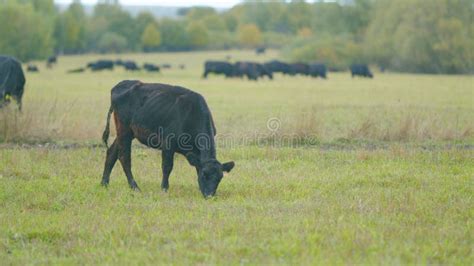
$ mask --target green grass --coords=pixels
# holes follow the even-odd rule
[[[221,77],[200,78],[204,59],[223,59],[230,53],[236,60],[254,57],[252,53],[245,51],[193,53],[137,54],[120,56],[136,60],[188,65],[186,69],[163,70],[163,74],[130,73],[120,70],[100,73],[66,74],[66,70],[82,66],[88,61],[104,57],[115,58],[119,56],[82,56],[60,57],[58,67],[35,74],[28,74],[23,113],[18,115],[12,107],[0,111],[0,155],[0,264],[180,264],[291,264],[428,264],[473,265],[473,213],[474,165],[473,77],[375,73],[375,80],[351,79],[348,73],[330,73],[327,81],[299,77],[295,78],[276,76],[274,81],[227,80]],[[114,169],[108,190],[99,186],[106,149],[89,144],[98,144],[104,125],[111,87],[122,79],[139,79],[143,81],[177,84],[199,91],[205,96],[213,113],[220,139],[217,157],[222,161],[235,160],[236,168],[224,177],[214,199],[204,200],[198,188],[195,172],[181,156],[177,156],[168,194],[161,191],[160,153],[135,144],[132,154],[133,170],[142,193],[131,192],[118,162]],[[275,132],[267,129],[267,120],[277,117],[280,127]],[[275,51],[270,51],[262,60],[277,57]]]

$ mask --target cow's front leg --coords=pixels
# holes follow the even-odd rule
[[[161,186],[162,190],[166,192],[168,190],[169,186],[169,177],[171,173],[173,168],[174,156],[174,151],[164,150],[162,152],[162,181]]]

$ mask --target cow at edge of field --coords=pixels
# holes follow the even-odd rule
[[[8,56],[4,56],[0,55],[0,108],[5,105],[9,103],[12,98],[17,102],[19,110],[21,111],[22,105],[22,98],[24,91],[24,86],[26,81],[21,64],[16,58]]]
[[[226,76],[224,77],[232,77],[235,75],[234,66],[230,63],[223,61],[206,61],[204,67],[205,65],[205,69],[203,74],[203,78],[207,78],[208,74],[211,73],[218,74],[222,74]]]
[[[144,63],[143,68],[149,72],[160,72],[160,67],[154,64],[150,63]]]
[[[48,57],[46,65],[47,65],[47,68],[51,68],[53,65],[57,63],[57,56],[55,55]]]
[[[28,64],[26,69],[28,73],[29,72],[39,72],[39,69],[36,65],[32,64]]]
[[[256,64],[252,62],[245,62],[239,61],[234,64],[234,74],[233,76],[237,77],[241,77],[245,76],[250,80],[258,80],[259,76],[259,72]]]
[[[320,77],[324,79],[328,78],[327,77],[327,68],[325,64],[315,63],[309,65],[309,75],[313,77]]]
[[[307,76],[308,74],[309,76],[309,65],[304,63],[292,63],[294,64],[290,64],[290,75],[296,75],[298,74]]]
[[[360,76],[364,77],[373,78],[373,74],[371,72],[369,68],[366,64],[352,64],[350,67],[351,75],[352,79],[355,76]]]
[[[204,197],[210,197],[215,195],[218,186],[223,176],[223,172],[230,172],[234,166],[234,162],[220,163],[216,158],[216,147],[214,139],[216,132],[212,116],[205,100],[201,95],[186,88],[162,84],[149,84],[134,80],[125,80],[113,87],[111,93],[111,104],[107,117],[107,121],[103,136],[106,147],[110,131],[110,119],[113,112],[117,135],[112,145],[108,148],[101,185],[109,185],[110,175],[115,163],[119,160],[126,175],[130,187],[135,190],[139,190],[138,186],[133,177],[131,169],[131,144],[134,137],[147,146],[162,150],[162,179],[161,188],[166,192],[169,187],[169,177],[173,168],[174,154],[178,153],[184,155],[190,165],[196,167],[199,188]]]
[[[290,74],[291,70],[290,65],[286,63],[277,60],[273,60],[268,62],[267,62],[263,65],[267,68],[266,69],[273,73],[279,73],[286,74]]]
[[[114,61],[110,60],[98,60],[95,62],[91,62],[87,64],[87,67],[91,69],[93,71],[99,71],[107,69],[112,70],[114,69]]]
[[[266,50],[266,47],[260,47],[256,48],[255,52],[257,55],[264,54],[265,54]]]
[[[250,80],[258,80],[258,78],[266,76],[272,81],[273,77],[272,72],[267,69],[263,64],[252,62],[243,62],[239,61],[234,64],[234,76],[239,77],[248,76],[246,77]]]
[[[128,61],[124,61],[123,64],[123,68],[124,66],[125,70],[130,71],[139,71],[140,69],[136,63],[136,62],[129,60]]]

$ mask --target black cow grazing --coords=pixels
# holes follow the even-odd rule
[[[28,64],[27,67],[27,72],[39,72],[39,70],[37,66],[33,64]]]
[[[88,63],[87,66],[89,68],[93,71],[99,71],[107,69],[109,70],[113,70],[114,68],[114,61],[110,60],[99,60],[95,62]]]
[[[320,77],[324,79],[328,78],[327,77],[327,69],[325,64],[310,64],[309,67],[309,75],[313,77]]]
[[[248,76],[246,77],[250,80],[258,80],[259,76],[260,76],[258,68],[256,63],[250,62],[239,62],[241,61],[234,63],[234,76],[239,77]]]
[[[206,61],[205,64],[205,70],[203,74],[203,78],[207,78],[208,74],[211,73],[218,74],[222,74],[226,76],[224,77],[233,77],[234,75],[234,66],[231,64],[227,62],[223,61]]]
[[[255,52],[257,55],[264,54],[266,50],[266,48],[264,47],[260,47],[256,48]]]
[[[57,56],[53,55],[55,56],[50,56],[47,60],[47,64],[46,64],[48,68],[50,68],[55,64],[57,63]]]
[[[296,75],[298,74],[303,75],[309,75],[309,66],[308,64],[300,63],[292,63],[294,64],[290,64],[290,75]]]
[[[160,67],[154,64],[149,63],[145,63],[143,66],[143,68],[149,72],[158,72],[160,71]]]
[[[125,61],[124,60],[123,65],[125,69],[125,70],[130,71],[136,71],[140,70],[140,69],[137,64],[133,61]]]
[[[112,145],[108,148],[101,185],[108,186],[111,172],[115,162],[119,159],[127,178],[129,185],[132,189],[140,190],[133,177],[131,169],[131,144],[134,137],[147,146],[162,150],[162,179],[161,188],[166,192],[169,187],[169,177],[173,168],[174,154],[178,153],[184,155],[187,160],[197,171],[199,188],[205,198],[215,195],[218,186],[223,176],[223,172],[230,172],[234,166],[234,162],[220,163],[216,158],[216,148],[214,138],[216,131],[211,113],[204,98],[199,94],[185,88],[163,84],[149,84],[138,81],[127,80],[119,83],[111,90],[111,106],[108,113],[106,127],[102,137],[107,146],[111,116],[113,112],[117,135]]]
[[[17,103],[20,111],[21,110],[22,104],[22,98],[24,91],[24,86],[26,81],[21,64],[17,59],[9,56],[4,56],[0,55],[0,107],[9,103],[13,98]]]
[[[350,67],[352,77],[356,76],[360,76],[364,77],[373,78],[373,74],[371,72],[369,68],[366,64],[352,64]]]
[[[291,72],[291,68],[289,64],[277,60],[273,60],[264,64],[264,65],[266,68],[268,70],[273,73],[277,73],[290,74]]]
[[[85,68],[78,68],[76,69],[68,70],[67,73],[81,73],[85,71]]]
[[[263,77],[266,76],[271,80],[273,79],[273,75],[272,73],[264,64],[256,63],[258,72],[259,73],[259,77]]]

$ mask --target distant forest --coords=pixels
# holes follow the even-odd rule
[[[42,59],[55,53],[62,54],[179,51],[229,49],[247,49],[261,47],[281,49],[283,56],[292,61],[326,63],[331,69],[342,69],[351,63],[369,63],[395,71],[425,73],[474,73],[474,0],[363,0],[308,3],[302,0],[286,1],[246,1],[227,10],[219,11],[209,7],[179,8],[177,18],[155,18],[152,13],[142,12],[133,16],[122,7],[117,0],[101,0],[91,12],[86,13],[83,5],[77,0],[60,12],[52,0],[4,0],[0,6],[0,53],[13,55],[24,61]]]

